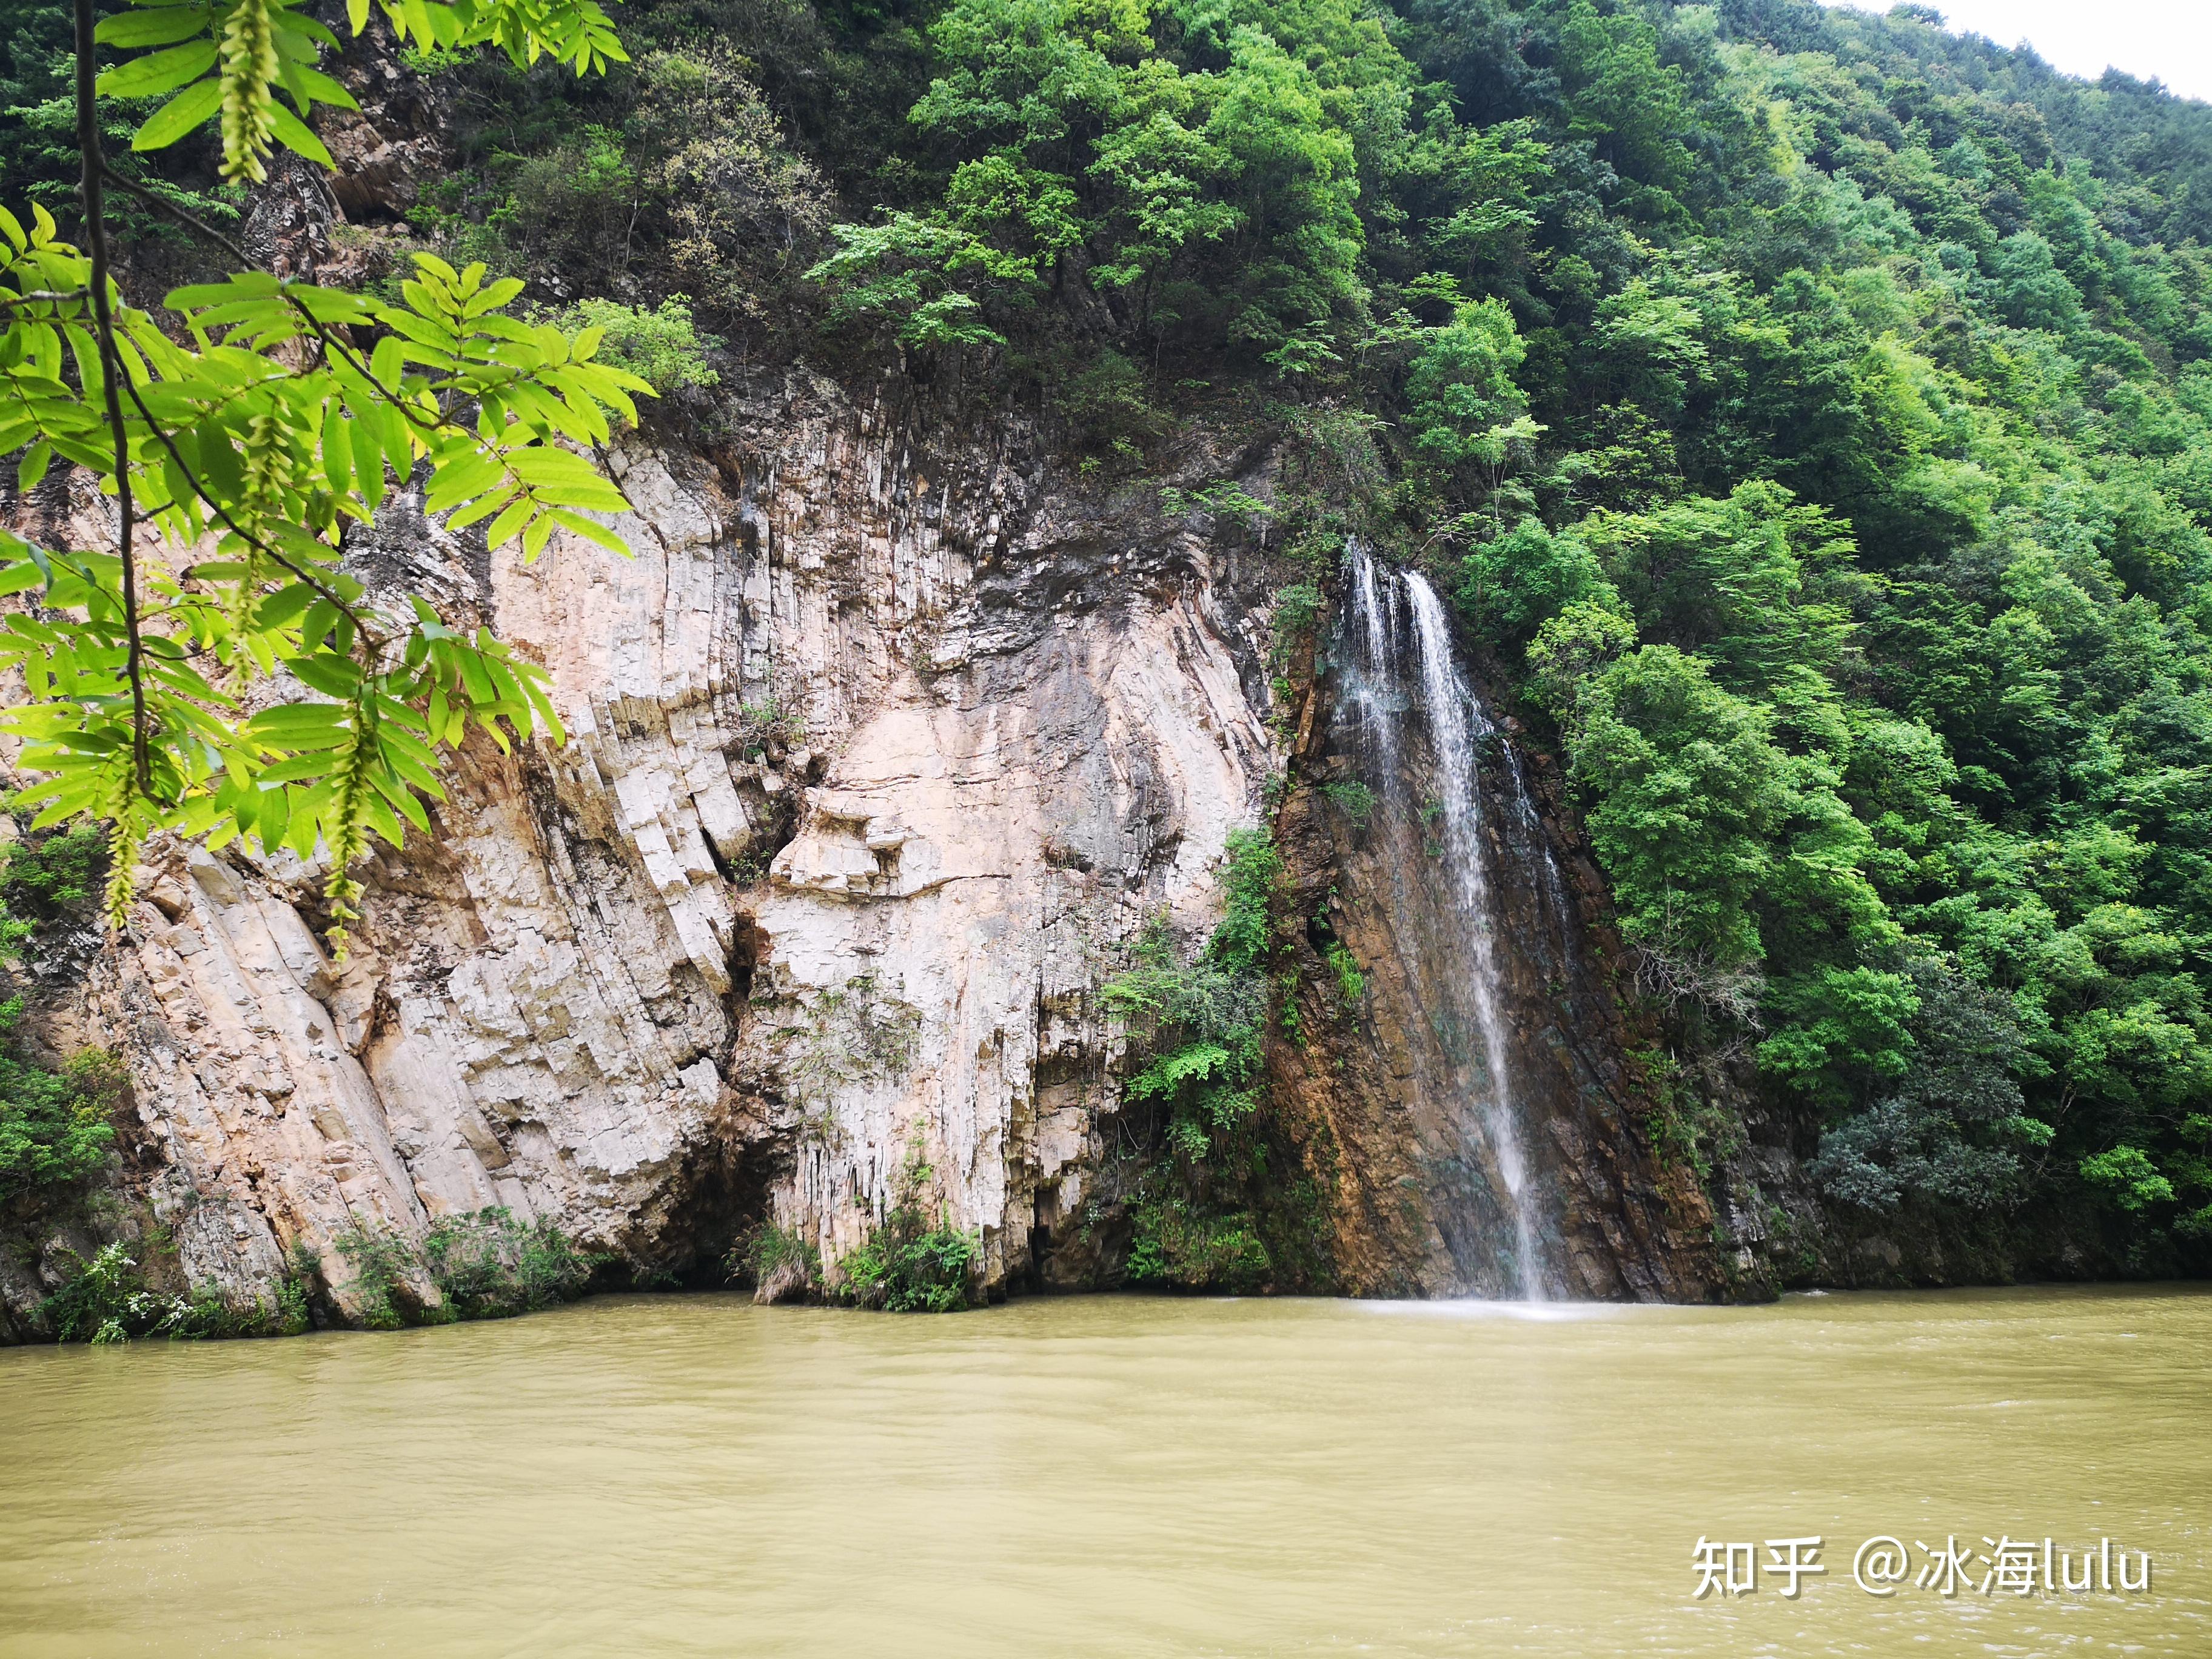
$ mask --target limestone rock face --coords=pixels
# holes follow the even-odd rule
[[[501,750],[477,735],[449,769],[436,834],[363,860],[364,909],[343,966],[321,948],[323,868],[174,843],[149,847],[129,932],[92,944],[46,1016],[57,1048],[95,1042],[123,1056],[131,1079],[119,1226],[166,1288],[274,1312],[283,1279],[306,1273],[340,1317],[362,1319],[382,1291],[362,1274],[364,1238],[421,1239],[443,1218],[495,1207],[551,1224],[640,1279],[722,1282],[732,1244],[770,1223],[834,1268],[918,1177],[930,1212],[980,1235],[991,1291],[1110,1280],[1126,1231],[1125,1046],[1098,994],[1154,915],[1194,944],[1216,922],[1225,838],[1261,819],[1287,765],[1296,778],[1274,820],[1288,864],[1276,970],[1303,1018],[1269,1022],[1270,1095],[1334,1254],[1328,1282],[1359,1294],[1464,1291],[1450,1091],[1417,1060],[1431,1012],[1402,972],[1455,923],[1400,891],[1422,848],[1334,829],[1315,787],[1347,765],[1326,663],[1285,659],[1267,617],[1283,570],[1200,514],[1163,516],[1159,478],[1098,489],[1042,453],[1019,418],[967,419],[900,380],[872,402],[797,372],[721,406],[726,426],[694,449],[635,445],[616,459],[633,511],[615,521],[632,558],[567,538],[532,563],[450,537],[402,495],[350,556],[369,588],[423,591],[547,666],[568,740]],[[1693,1297],[1714,1292],[1710,1212],[1656,1166],[1603,966],[1602,884],[1564,843],[1583,921],[1534,888],[1507,899],[1515,936],[1565,927],[1558,960],[1516,947],[1507,988],[1564,1218],[1555,1243],[1575,1294]],[[103,1235],[82,1216],[0,1257],[0,1339],[38,1334],[38,1303]],[[1174,482],[1271,483],[1267,455],[1218,453],[1192,439]],[[1364,1012],[1346,1010],[1317,943],[1332,929],[1371,970]],[[1559,884],[1553,857],[1506,837],[1500,881]],[[757,1289],[769,1298],[805,1289],[790,1253]],[[427,1308],[438,1290],[403,1260],[395,1291]]]
[[[150,1161],[149,1203],[178,1238],[186,1279],[240,1304],[268,1299],[295,1244],[315,1253],[339,1309],[359,1311],[344,1241],[356,1228],[420,1235],[440,1217],[500,1205],[656,1273],[710,1268],[740,1227],[770,1218],[834,1258],[860,1238],[916,1158],[953,1224],[981,1229],[993,1284],[1032,1273],[1084,1197],[1116,1054],[1094,994],[1145,918],[1164,907],[1194,931],[1209,924],[1224,836],[1255,819],[1272,753],[1258,659],[1265,614],[1202,534],[1134,504],[1049,488],[1018,427],[989,428],[945,451],[916,439],[917,419],[798,378],[753,406],[714,466],[639,448],[621,458],[632,560],[558,541],[533,565],[469,550],[400,507],[362,558],[363,577],[431,587],[550,668],[570,741],[506,756],[477,739],[454,770],[438,836],[377,854],[350,961],[334,966],[312,927],[321,870],[185,847],[152,849],[132,929],[89,968],[81,1035],[125,1054]]]

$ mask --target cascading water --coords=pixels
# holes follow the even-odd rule
[[[1347,587],[1340,652],[1344,705],[1364,771],[1375,779],[1377,813],[1401,834],[1418,830],[1419,858],[1389,858],[1394,942],[1411,989],[1426,1015],[1434,1063],[1413,1069],[1450,1097],[1428,1103],[1449,1131],[1431,1155],[1442,1169],[1439,1224],[1468,1288],[1539,1301],[1553,1293],[1546,1245],[1547,1198],[1528,1152],[1525,1105],[1517,1089],[1501,944],[1500,860],[1507,857],[1546,888],[1540,907],[1555,948],[1571,949],[1562,886],[1519,767],[1455,659],[1447,611],[1433,587],[1418,573],[1389,571],[1355,544],[1347,550]]]

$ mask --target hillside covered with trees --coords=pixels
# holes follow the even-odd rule
[[[629,57],[601,78],[409,50],[410,70],[445,73],[457,165],[392,220],[356,227],[349,252],[388,284],[416,247],[525,279],[526,305],[606,329],[607,349],[665,394],[658,417],[713,425],[711,386],[763,362],[874,362],[1041,410],[1079,466],[1138,484],[1190,422],[1278,431],[1310,459],[1267,501],[1222,484],[1212,504],[1285,553],[1294,583],[1325,588],[1347,535],[1425,568],[1453,594],[1498,695],[1560,753],[1650,997],[1683,1053],[1733,1053],[1814,1146],[1814,1176],[1845,1212],[1983,1219],[2091,1207],[2138,1272],[2201,1263],[2212,1223],[2212,110],[2117,75],[2087,85],[1902,5],[1884,18],[1792,0],[642,0],[617,17]],[[66,15],[11,0],[1,188],[69,216]],[[189,143],[137,167],[157,187],[234,219],[240,198]],[[1724,1153],[1727,1128],[1688,1113],[1693,1157]]]

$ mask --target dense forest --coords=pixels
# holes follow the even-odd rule
[[[618,15],[630,60],[601,79],[409,51],[410,70],[444,71],[458,164],[393,222],[353,227],[352,258],[387,282],[416,246],[526,278],[532,304],[598,324],[675,418],[712,428],[714,385],[763,361],[899,361],[912,375],[1039,408],[1082,468],[1139,482],[1189,422],[1272,428],[1307,456],[1272,500],[1218,485],[1212,503],[1282,550],[1294,584],[1324,587],[1352,535],[1448,586],[1499,695],[1562,754],[1648,994],[1686,1047],[1736,1054],[1818,1142],[1814,1175],[1838,1206],[1991,1218],[2094,1201],[2143,1271],[2197,1259],[2212,1209],[2212,110],[2115,74],[2086,84],[1901,5],[1884,18],[1792,0],[642,0]],[[10,0],[0,191],[69,212],[66,16],[46,0]],[[216,218],[240,204],[186,145],[138,172]],[[143,216],[143,260],[173,257]]]

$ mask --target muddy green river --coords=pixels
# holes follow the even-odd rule
[[[1759,1309],[1548,1308],[1103,1297],[1042,1300],[945,1319],[755,1308],[734,1297],[614,1297],[508,1323],[255,1343],[0,1351],[0,1653],[8,1656],[1600,1656],[2212,1655],[2212,1294],[2191,1287],[1802,1296]],[[1875,1595],[1852,1577],[1863,1543],[1894,1538],[1910,1576]],[[2044,1588],[2044,1540],[2057,1577],[2087,1571],[2089,1591]],[[1786,1596],[1785,1559],[1824,1565]],[[1701,1538],[1722,1583],[1698,1596]],[[1819,1537],[1819,1553],[1765,1541]]]

